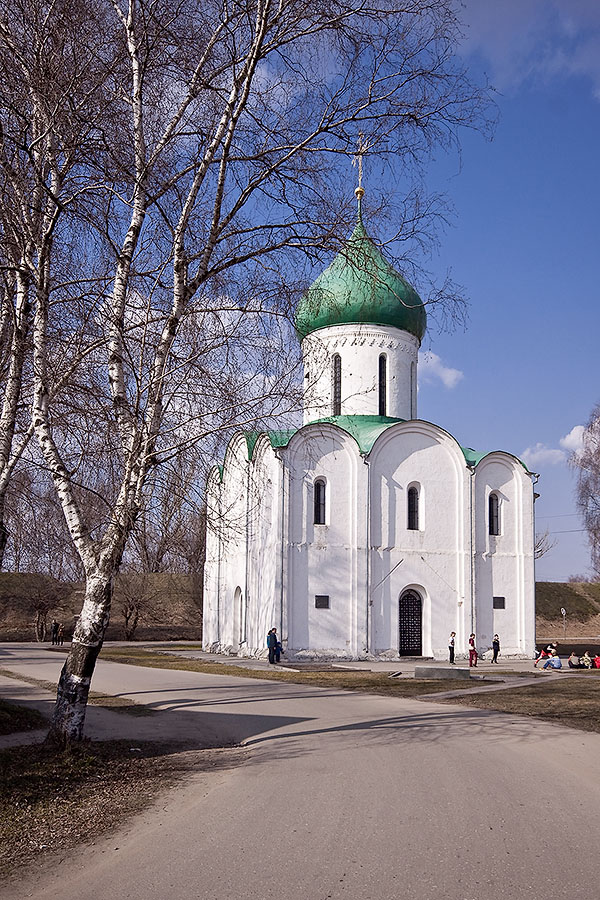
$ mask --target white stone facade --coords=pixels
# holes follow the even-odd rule
[[[449,632],[455,630],[457,655],[466,653],[469,633],[475,631],[479,649],[490,647],[494,632],[499,632],[503,655],[532,656],[535,637],[534,574],[534,498],[532,476],[518,459],[500,450],[481,457],[462,449],[452,436],[435,425],[416,419],[416,367],[418,339],[390,326],[336,325],[306,337],[303,348],[309,384],[305,425],[290,436],[261,435],[255,443],[240,433],[230,441],[222,469],[214,468],[208,483],[208,527],[203,628],[205,649],[244,655],[265,655],[267,630],[276,627],[288,657],[396,658],[406,654],[447,659]],[[331,360],[337,352],[342,359],[342,417],[332,422],[314,421],[332,414]],[[386,414],[406,421],[373,423],[378,411],[378,359],[387,353]],[[325,485],[324,523],[314,505],[316,481]],[[409,519],[409,489],[418,497],[418,523]],[[490,493],[498,515],[491,523]]]
[[[302,343],[305,384],[304,424],[332,414],[333,375],[331,361],[335,354],[340,356],[342,393],[341,400],[341,412],[346,415],[379,415],[379,359],[383,356],[386,366],[385,416],[411,420],[417,416],[417,361],[420,341],[413,335],[395,328],[371,324],[353,324],[324,327],[306,337]]]

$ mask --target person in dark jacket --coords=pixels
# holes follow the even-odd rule
[[[269,653],[269,663],[274,664],[276,660],[277,640],[277,636],[276,629],[272,628],[268,633],[267,638],[267,645]]]
[[[493,657],[491,662],[498,664],[498,656],[500,649],[500,643],[498,634],[494,634],[492,645],[493,653]]]

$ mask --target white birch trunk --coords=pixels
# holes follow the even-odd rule
[[[86,589],[83,607],[74,633],[70,650],[59,678],[56,703],[47,742],[63,747],[82,740],[91,679],[109,621],[112,593],[112,572],[98,572],[86,579]]]

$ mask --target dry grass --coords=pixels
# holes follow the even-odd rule
[[[466,689],[478,686],[478,682],[470,683],[462,679],[424,680],[391,678],[388,673],[371,672],[362,670],[336,670],[325,667],[304,668],[298,672],[282,668],[266,669],[249,669],[235,665],[208,662],[203,660],[189,659],[158,652],[151,652],[134,648],[104,648],[101,652],[101,659],[128,664],[156,668],[189,671],[233,677],[277,681],[390,696],[409,697],[449,690]]]
[[[0,735],[6,735],[31,730],[40,729],[47,725],[47,721],[42,714],[36,710],[25,707],[16,703],[7,702],[0,700]]]
[[[24,864],[48,865],[53,857],[59,862],[64,851],[93,840],[155,801],[162,791],[184,776],[236,764],[244,758],[243,750],[190,750],[180,745],[167,745],[149,743],[113,742],[100,743],[84,742],[69,752],[59,753],[42,745],[26,746],[0,751],[0,876],[16,876]]]
[[[104,708],[108,708],[116,712],[122,712],[136,716],[147,716],[155,714],[155,710],[124,697],[117,697],[90,690],[87,704]],[[7,669],[0,668],[0,675],[40,687],[56,695],[56,683],[19,674]]]
[[[508,690],[486,693],[466,695],[452,701],[466,705],[509,713],[529,716],[587,731],[600,732],[600,678],[596,678],[591,674],[579,677],[548,676],[534,685],[527,685]]]

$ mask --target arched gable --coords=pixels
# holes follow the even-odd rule
[[[384,548],[405,547],[454,552],[463,549],[467,532],[469,472],[461,447],[449,433],[438,427],[422,420],[411,420],[393,425],[377,437],[368,456],[371,488],[371,540],[373,545]],[[415,530],[408,529],[409,488],[417,487],[419,499],[419,528]]]

